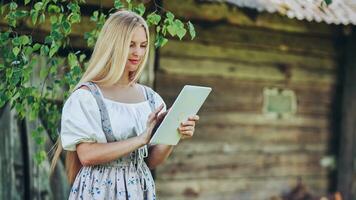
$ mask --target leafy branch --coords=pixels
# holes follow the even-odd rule
[[[85,5],[84,0],[74,0],[70,1],[58,0],[24,0],[23,2],[11,1],[0,6],[1,23],[0,38],[0,108],[10,103],[11,109],[15,109],[20,119],[27,118],[31,121],[41,118],[43,126],[38,127],[30,134],[40,149],[35,158],[39,164],[47,157],[44,149],[45,137],[45,129],[53,139],[57,137],[57,131],[61,113],[62,101],[68,97],[69,91],[79,80],[88,63],[86,56],[83,52],[71,50],[72,41],[70,39],[73,26],[82,22],[81,6]],[[168,11],[160,12],[161,8],[154,2],[156,10],[148,14],[145,5],[141,3],[135,3],[130,0],[123,1],[114,0],[114,8],[106,13],[101,10],[97,10],[92,13],[90,20],[95,26],[89,32],[83,33],[88,48],[93,47],[104,24],[109,15],[119,9],[127,9],[135,12],[145,17],[149,26],[153,26],[156,31],[155,47],[163,47],[168,41],[168,36],[177,37],[181,40],[188,32],[193,40],[195,36],[195,29],[191,22],[184,23]],[[67,52],[63,57],[63,52]]]

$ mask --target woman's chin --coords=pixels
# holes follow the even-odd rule
[[[130,65],[126,66],[126,68],[129,72],[133,72],[137,71],[138,67],[138,65]]]

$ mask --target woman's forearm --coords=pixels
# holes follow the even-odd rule
[[[79,159],[83,166],[96,165],[106,163],[127,155],[137,149],[145,145],[145,141],[142,137],[138,136],[134,137],[124,140],[115,142],[105,143],[81,143],[77,145],[77,152]]]
[[[173,146],[171,145],[167,145],[159,144],[152,146],[149,150],[149,155],[147,159],[147,163],[149,168],[152,169],[156,168],[158,165],[162,164],[171,153],[173,149]]]

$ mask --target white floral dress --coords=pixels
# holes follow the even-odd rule
[[[61,125],[61,140],[64,149],[70,151],[76,151],[76,145],[82,142],[91,142],[106,143],[110,140],[123,140],[136,136],[145,130],[148,116],[154,108],[156,108],[163,103],[164,107],[163,112],[167,109],[161,97],[151,89],[145,86],[139,85],[146,96],[146,101],[138,103],[122,103],[104,98],[99,88],[93,93],[84,89],[78,89],[72,93],[63,106]],[[127,156],[105,164],[96,166],[86,166],[81,169],[76,177],[69,195],[69,199],[106,199],[125,200],[130,199],[135,200],[139,200],[143,199],[152,200],[156,199],[155,186],[151,173],[143,159],[148,155],[147,147],[145,146]],[[103,118],[103,107],[107,117],[106,122]],[[150,99],[148,93],[152,94]],[[110,139],[110,134],[113,139]]]

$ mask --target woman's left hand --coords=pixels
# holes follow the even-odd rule
[[[181,123],[178,129],[178,130],[181,135],[181,139],[191,138],[193,136],[195,129],[196,122],[199,120],[199,116],[198,115],[194,115],[194,116],[189,117],[187,121]]]

